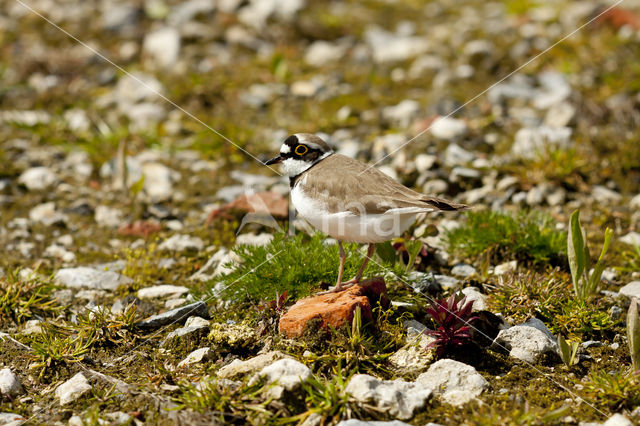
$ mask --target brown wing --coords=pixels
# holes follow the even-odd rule
[[[338,154],[333,154],[325,160],[321,161],[299,177],[298,180],[304,180],[305,192],[313,193],[313,196],[322,199],[327,205],[330,213],[348,210],[356,214],[368,214],[383,213],[390,209],[411,207],[446,211],[465,210],[467,206],[451,202],[447,200],[423,195],[406,187],[380,171],[357,160]],[[343,200],[355,200],[351,203],[344,203]]]

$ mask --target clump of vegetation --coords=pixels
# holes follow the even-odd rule
[[[539,265],[560,265],[564,263],[566,258],[565,253],[566,248],[564,243],[566,234],[555,229],[554,222],[548,215],[537,213],[520,213],[515,216],[507,213],[486,210],[468,213],[466,223],[457,228],[446,231],[445,237],[450,248],[457,254],[464,257],[476,257],[482,255],[488,256],[498,259],[513,259]]]
[[[566,340],[562,335],[558,335],[557,341],[560,349],[560,353],[563,363],[569,367],[570,367],[578,363],[579,360],[577,356],[577,352],[580,345],[580,341],[570,340]]]
[[[64,330],[52,325],[48,325],[42,329],[42,333],[36,334],[31,345],[33,351],[31,355],[36,362],[32,367],[40,369],[39,377],[42,378],[46,371],[53,372],[57,366],[70,364],[82,361],[89,350],[93,342],[93,335],[88,336],[71,334]]]
[[[54,317],[62,308],[51,295],[56,287],[48,280],[42,280],[38,278],[30,279],[20,279],[18,270],[8,271],[7,275],[0,277],[0,324],[7,320],[13,321],[14,323],[19,324],[36,316],[41,317]]]
[[[326,236],[318,233],[312,236],[301,233],[289,238],[282,232],[275,235],[271,243],[265,246],[240,246],[234,249],[240,260],[238,266],[234,265],[233,272],[222,277],[221,297],[234,302],[249,301],[256,302],[272,299],[278,294],[287,291],[289,296],[296,299],[310,294],[319,288],[321,283],[334,284],[337,278],[339,260],[337,244],[325,244]],[[359,255],[357,244],[344,244],[347,257],[344,269],[344,277],[354,276],[362,263],[363,257]],[[370,262],[364,276],[384,275],[387,271],[386,267],[375,262]],[[403,276],[404,264],[392,268],[393,272]]]
[[[617,411],[624,408],[632,409],[640,404],[640,374],[621,370],[610,372],[599,370],[595,370],[589,374],[589,382],[586,383],[585,388],[586,394],[595,404],[604,406],[609,409]]]
[[[471,340],[471,325],[478,317],[472,315],[473,301],[466,301],[466,297],[458,299],[455,293],[448,298],[435,301],[431,300],[431,306],[427,310],[427,314],[433,319],[437,326],[436,330],[426,330],[425,333],[435,337],[435,341],[430,343],[427,348],[436,348],[436,356],[441,357],[455,348],[469,344]]]
[[[569,231],[567,241],[568,258],[572,279],[575,294],[581,301],[585,301],[596,292],[604,267],[603,259],[609,247],[614,232],[609,227],[605,231],[604,244],[601,252],[592,272],[590,272],[590,256],[586,238],[586,234],[580,224],[579,215],[579,211],[577,210],[571,214]]]

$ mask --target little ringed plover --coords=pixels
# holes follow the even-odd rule
[[[374,243],[387,241],[400,236],[414,223],[418,214],[433,211],[451,211],[466,210],[467,206],[439,198],[423,195],[406,187],[380,171],[354,159],[335,153],[325,141],[313,134],[298,133],[288,137],[282,144],[279,155],[267,161],[266,165],[281,164],[284,173],[289,177],[291,190],[291,201],[297,212],[313,226],[337,240],[340,253],[340,261],[337,283],[332,292],[340,291],[360,281],[367,264],[376,249]],[[354,278],[345,282],[341,282],[346,256],[341,241],[369,243],[365,260]]]

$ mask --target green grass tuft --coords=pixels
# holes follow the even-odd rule
[[[220,294],[223,299],[235,302],[248,301],[256,302],[274,299],[285,291],[294,299],[306,296],[319,289],[322,282],[334,285],[337,279],[339,256],[337,244],[324,244],[326,236],[322,234],[311,236],[301,233],[289,238],[283,233],[277,233],[271,243],[263,247],[241,246],[234,249],[242,261],[230,273],[222,278],[223,289]],[[357,252],[359,246],[355,244],[344,244],[347,258],[342,279],[347,280],[354,277],[365,256]],[[378,261],[369,263],[364,276],[369,277],[383,275],[390,270],[399,275],[403,276],[402,265],[395,267],[382,265]]]
[[[466,258],[487,255],[499,259],[513,259],[533,264],[565,265],[566,261],[566,233],[557,231],[553,225],[553,221],[549,216],[536,213],[521,213],[515,216],[503,212],[485,211],[469,212],[466,223],[455,229],[446,232],[445,237],[449,246],[456,254]]]

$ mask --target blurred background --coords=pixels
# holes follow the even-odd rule
[[[4,224],[41,203],[56,200],[49,213],[78,214],[109,229],[135,218],[180,219],[174,226],[201,226],[213,208],[236,198],[246,187],[286,194],[287,184],[258,162],[272,156],[288,133],[319,132],[342,153],[377,164],[382,170],[420,191],[490,208],[544,208],[563,220],[574,207],[589,206],[582,219],[599,227],[610,224],[622,235],[637,228],[640,186],[639,97],[640,83],[640,2],[570,1],[325,1],[283,0],[98,1],[2,0],[0,11],[0,190]],[[146,204],[138,209],[129,209],[132,197]],[[122,209],[95,212],[103,204]],[[125,197],[113,189],[129,190]]]

